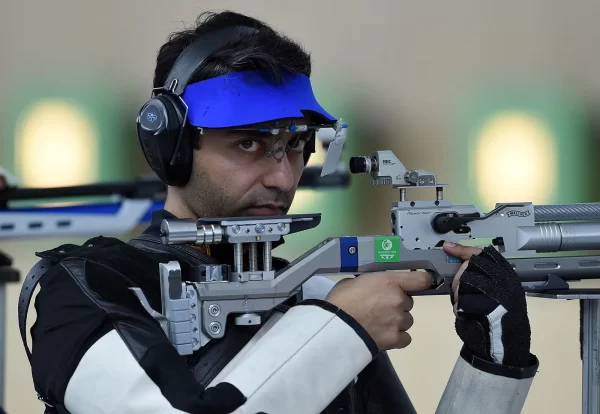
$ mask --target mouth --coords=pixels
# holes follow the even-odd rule
[[[247,209],[249,215],[258,216],[274,216],[285,215],[286,211],[287,211],[287,207],[283,205],[269,204],[260,205],[251,207]]]

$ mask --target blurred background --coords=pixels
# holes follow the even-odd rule
[[[150,172],[137,145],[134,115],[150,93],[156,53],[170,32],[191,25],[200,11],[232,9],[259,18],[303,43],[313,57],[313,84],[318,100],[335,115],[343,117],[350,125],[344,158],[381,149],[392,149],[408,168],[435,171],[441,181],[451,184],[444,197],[458,203],[474,203],[483,210],[490,210],[496,202],[531,201],[537,204],[599,201],[596,186],[600,109],[600,55],[598,51],[600,2],[583,0],[568,2],[555,0],[418,2],[384,0],[360,1],[205,1],[105,0],[100,2],[3,0],[0,20],[0,166],[14,172],[22,187],[51,187],[129,179]],[[532,332],[532,350],[542,362],[525,407],[524,413],[573,413],[581,411],[581,372],[578,302],[528,298]],[[454,331],[452,307],[447,297],[418,297],[415,302],[412,346],[391,353],[393,362],[419,413],[434,413],[462,344]],[[372,188],[367,177],[354,176],[347,190],[301,191],[291,213],[322,212],[323,222],[316,230],[296,235],[276,252],[290,260],[328,236],[389,233],[389,209],[399,194],[386,188]],[[8,286],[4,407],[9,414],[43,412],[43,405],[37,401],[17,325],[17,301],[20,283]],[[36,260],[34,253],[66,243],[83,243],[87,238],[0,241],[0,248],[13,257],[15,266],[25,275]],[[322,163],[325,154],[318,153],[310,164]],[[425,191],[410,196],[418,198],[434,197]],[[120,237],[127,239],[141,229]],[[32,306],[29,321],[36,317]]]

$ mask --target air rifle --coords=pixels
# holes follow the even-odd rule
[[[374,185],[387,185],[399,191],[399,200],[392,203],[390,216],[391,228],[389,234],[327,238],[277,272],[272,269],[271,247],[283,236],[316,227],[320,221],[320,214],[305,214],[265,217],[244,217],[185,219],[165,219],[161,226],[161,241],[167,245],[182,244],[209,245],[227,243],[233,244],[233,265],[203,265],[183,270],[177,261],[160,264],[162,310],[151,309],[142,290],[131,288],[148,312],[159,321],[165,333],[181,354],[190,354],[211,340],[222,337],[227,329],[228,316],[233,314],[234,323],[241,325],[261,324],[261,312],[270,310],[298,292],[304,282],[314,275],[341,274],[359,275],[366,272],[425,269],[433,275],[434,285],[429,289],[412,295],[441,295],[450,293],[452,280],[462,262],[446,254],[442,248],[444,240],[459,243],[481,238],[489,239],[514,267],[527,293],[565,292],[569,290],[568,282],[600,278],[600,256],[542,257],[540,253],[565,252],[600,249],[600,203],[560,205],[534,205],[530,202],[497,204],[493,210],[485,214],[473,205],[457,205],[443,198],[443,189],[449,185],[438,183],[435,173],[421,170],[407,170],[392,151],[376,151],[371,156],[351,157],[350,172],[354,174],[370,174]],[[416,201],[407,198],[407,190],[426,187],[435,191],[435,199]],[[248,266],[244,267],[244,255],[249,255]],[[258,267],[260,253],[263,265]]]

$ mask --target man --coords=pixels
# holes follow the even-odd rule
[[[306,162],[314,147],[315,129],[333,127],[337,121],[316,102],[310,86],[311,59],[301,47],[260,22],[233,12],[210,14],[193,29],[173,34],[158,53],[153,88],[164,88],[139,111],[138,134],[146,159],[160,178],[169,185],[165,209],[154,213],[149,229],[128,243],[98,236],[80,246],[66,245],[37,255],[45,259],[40,292],[36,299],[37,320],[32,330],[32,374],[40,398],[58,412],[135,414],[140,413],[404,413],[415,412],[384,351],[409,346],[413,300],[407,293],[432,286],[427,272],[389,272],[366,274],[333,285],[327,278],[313,278],[304,285],[302,293],[263,316],[261,326],[228,325],[224,339],[211,341],[191,356],[180,356],[157,324],[128,288],[140,287],[154,309],[160,310],[158,264],[178,259],[184,272],[190,265],[231,264],[232,250],[228,244],[209,246],[166,246],[160,242],[160,224],[164,218],[187,218],[280,215],[287,213]],[[478,249],[447,245],[446,252],[465,261],[454,282],[453,302],[457,319],[457,332],[465,344],[438,408],[442,413],[513,413],[521,410],[538,363],[530,351],[530,332],[523,290],[510,266],[493,248]],[[277,258],[272,267],[280,270],[287,262]],[[36,268],[32,280],[40,279]]]

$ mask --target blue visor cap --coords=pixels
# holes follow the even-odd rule
[[[195,127],[212,128],[227,128],[236,127],[288,118],[301,118],[305,116],[317,115],[319,119],[314,120],[317,124],[332,125],[338,120],[328,113],[317,101],[313,92],[310,80],[307,76],[288,73],[284,74],[282,83],[276,83],[270,79],[269,75],[256,71],[245,71],[232,73],[188,85],[181,97],[188,107],[188,122]]]

